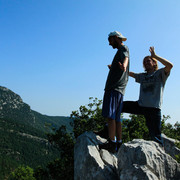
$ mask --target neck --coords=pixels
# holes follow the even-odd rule
[[[119,43],[118,44],[118,49],[124,44],[121,42]]]
[[[152,70],[147,70],[147,74],[153,73],[154,71],[154,69],[150,69]]]

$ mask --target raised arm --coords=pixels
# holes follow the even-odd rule
[[[129,76],[135,78],[135,73],[133,72],[129,72]]]
[[[152,59],[153,58],[154,58],[160,62],[166,67],[164,68],[166,73],[169,73],[173,66],[173,64],[169,61],[157,55],[156,54],[154,48],[155,47],[150,47],[149,51],[150,51]]]

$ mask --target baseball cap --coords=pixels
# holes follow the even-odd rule
[[[108,36],[110,37],[111,36],[117,36],[117,37],[122,39],[122,41],[126,41],[127,39],[127,38],[123,36],[120,32],[116,31],[112,31],[114,32],[110,32]]]

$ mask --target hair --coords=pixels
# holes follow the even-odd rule
[[[154,65],[154,69],[155,71],[158,70],[158,63],[156,59],[151,57],[152,56],[146,56],[143,60],[143,66],[146,72],[146,70],[144,64],[145,59],[150,58],[155,64]]]
[[[122,40],[123,39],[119,37],[116,35],[112,35],[114,36],[110,36],[109,35],[108,40],[111,38],[117,38]]]
[[[111,38],[114,38],[115,36],[116,35],[112,36],[110,36],[109,35],[108,40]]]

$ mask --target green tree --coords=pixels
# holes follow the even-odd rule
[[[122,123],[122,134],[123,142],[127,142],[132,140],[136,138],[141,139],[149,139],[149,134],[148,129],[146,125],[146,121],[143,115],[129,115],[130,119],[124,119]]]
[[[169,123],[166,123],[166,121],[170,119],[170,117],[168,114],[167,116],[163,115],[162,122],[162,133],[163,133],[167,136],[171,138],[176,139],[180,141],[180,123],[178,122],[177,122],[173,125]]]
[[[104,125],[105,120],[101,115],[101,109],[102,101],[97,99],[98,98],[89,98],[89,103],[85,106],[80,106],[79,110],[75,111],[72,112],[71,117],[73,119],[73,123],[70,124],[73,128],[73,133],[70,133],[67,131],[65,126],[61,126],[58,130],[54,130],[54,133],[48,134],[48,138],[50,143],[59,150],[60,154],[59,158],[48,164],[46,168],[38,167],[35,171],[35,176],[37,180],[46,180],[50,179],[54,180],[65,179],[72,180],[74,177],[74,144],[77,137],[81,134],[86,131],[92,131],[102,129]]]
[[[38,167],[34,170],[34,176],[36,180],[50,180],[49,173],[47,169],[48,168],[43,168],[40,166]]]
[[[54,133],[48,134],[48,139],[51,144],[59,150],[59,158],[47,164],[46,168],[38,167],[35,171],[34,176],[35,176],[37,180],[57,180],[62,179],[67,180],[65,179],[72,180],[73,180],[74,168],[73,166],[74,162],[74,143],[75,141],[72,133],[68,133],[66,127],[67,126],[61,126],[58,130],[54,130]]]
[[[89,103],[85,106],[80,106],[79,110],[75,111],[72,112],[71,117],[73,119],[73,123],[70,124],[73,126],[73,132],[76,139],[80,134],[81,134],[86,131],[97,131],[103,128],[105,121],[101,114],[102,114],[102,110],[101,106],[102,104],[102,100],[98,100],[97,98],[92,99],[94,98],[90,97],[89,99]]]
[[[60,158],[55,160],[55,161],[48,164],[48,165],[49,174],[51,175],[52,179],[66,179],[70,180],[73,179],[73,176],[72,176],[74,168],[73,169],[74,159],[74,144],[75,142],[72,133],[68,133],[65,126],[61,126],[55,133],[56,134],[49,134],[48,137],[49,141],[59,150],[60,154]]]
[[[9,180],[36,180],[34,176],[33,177],[34,172],[33,169],[27,166],[20,166],[12,172],[9,178]]]

